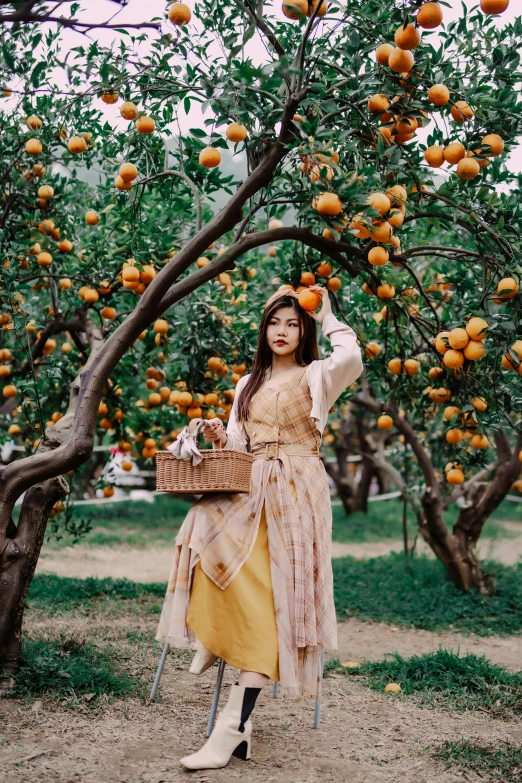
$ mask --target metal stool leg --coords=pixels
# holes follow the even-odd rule
[[[209,737],[213,729],[215,721],[221,687],[222,687],[222,683],[225,666],[225,662],[222,658],[219,663],[218,672],[216,682],[210,714],[206,732],[206,737]]]
[[[319,728],[321,715],[321,699],[322,693],[320,692],[316,699],[315,703],[314,724],[315,729]],[[324,649],[321,650],[320,669],[319,675],[320,679],[320,687],[322,692],[322,682],[324,666]]]
[[[275,680],[273,687],[273,698],[277,698],[278,696],[278,691],[279,683],[276,681]]]
[[[150,699],[153,700],[156,698],[157,692],[163,671],[165,664],[167,655],[169,651],[169,645],[167,641],[164,646],[154,681],[150,695]]]

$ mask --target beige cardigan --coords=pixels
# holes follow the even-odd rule
[[[311,418],[315,419],[317,428],[322,435],[326,424],[329,410],[343,391],[361,375],[363,368],[361,352],[355,333],[351,327],[340,321],[330,312],[325,317],[322,324],[322,332],[330,341],[333,351],[327,359],[313,361],[308,367],[306,374],[312,400]],[[227,438],[226,449],[249,450],[248,438],[243,424],[237,421],[237,401],[249,375],[245,375],[237,384],[235,398],[226,430]]]

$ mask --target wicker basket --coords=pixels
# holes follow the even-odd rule
[[[156,490],[178,494],[198,494],[216,492],[223,492],[230,493],[250,491],[251,473],[253,458],[251,453],[229,449],[210,450],[201,450],[203,460],[197,467],[174,456],[168,451],[157,451],[156,456]]]

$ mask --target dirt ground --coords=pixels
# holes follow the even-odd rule
[[[61,576],[85,578],[93,576],[100,578],[109,577],[120,578],[124,577],[139,582],[159,582],[168,580],[173,557],[173,546],[137,548],[126,546],[92,546],[80,544],[60,550],[44,549],[38,563],[37,573],[53,573]],[[402,551],[402,542],[394,539],[384,540],[379,542],[357,543],[332,542],[332,554],[334,558],[350,555],[356,558],[368,558],[381,556],[389,553]],[[514,565],[522,555],[522,535],[513,538],[497,539],[484,539],[479,542],[479,554],[482,559],[493,559],[508,565]],[[417,551],[432,556],[431,551],[423,541],[417,541]],[[519,531],[521,525],[508,522],[504,522],[505,527]]]
[[[0,766],[10,783],[113,783],[154,783],[191,780],[224,783],[232,779],[282,783],[328,781],[334,783],[449,783],[464,780],[479,783],[480,777],[449,772],[431,756],[429,747],[464,737],[486,746],[503,741],[522,744],[522,726],[519,720],[494,720],[485,713],[466,713],[418,708],[410,697],[392,697],[372,691],[355,679],[337,673],[324,680],[322,721],[319,730],[312,729],[314,705],[312,699],[273,700],[270,685],[263,692],[253,715],[252,761],[233,760],[224,770],[187,773],[179,766],[178,758],[202,745],[216,673],[215,667],[198,678],[189,674],[187,652],[169,655],[157,703],[135,699],[120,699],[91,710],[81,700],[74,710],[44,699],[30,705],[18,700],[0,700]],[[440,644],[487,655],[492,661],[517,669],[522,659],[522,639],[479,638],[400,629],[382,624],[349,620],[339,626],[340,660],[381,659],[385,653],[397,650],[406,655],[437,649]],[[105,616],[101,607],[84,616],[72,612],[52,618],[30,611],[26,629],[33,635],[56,635],[63,631],[77,639],[87,638],[120,646],[128,672],[151,684],[160,652],[155,642],[129,646],[128,630],[149,634],[156,628],[157,616],[128,611],[116,617]],[[234,681],[236,672],[227,666],[222,701],[226,699],[227,685]]]

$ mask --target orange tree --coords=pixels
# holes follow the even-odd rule
[[[337,272],[327,283],[333,294],[339,293],[340,277],[354,281],[400,307],[398,292],[416,284],[422,226],[455,228],[450,258],[456,267],[473,258],[475,287],[485,293],[477,306],[482,313],[489,288],[504,277],[518,309],[517,205],[495,196],[495,183],[512,184],[502,162],[521,127],[516,94],[520,24],[497,27],[488,4],[447,27],[433,46],[429,30],[440,27],[443,11],[437,3],[351,2],[341,8],[324,0],[285,2],[281,14],[248,0],[232,0],[219,6],[203,1],[191,9],[182,3],[167,4],[164,18],[128,28],[111,48],[100,45],[88,20],[54,17],[51,2],[25,2],[2,5],[1,69],[6,102],[0,117],[2,312],[2,437],[12,437],[14,424],[26,439],[28,455],[0,468],[0,663],[9,674],[18,666],[23,608],[50,511],[70,489],[64,476],[90,458],[98,423],[103,430],[126,421],[124,374],[134,377],[150,357],[159,387],[140,407],[158,417],[170,401],[177,417],[207,404],[198,397],[219,389],[224,415],[231,399],[228,369],[236,358],[243,363],[240,326],[233,321],[214,324],[217,344],[206,346],[208,363],[190,364],[201,310],[193,309],[188,296],[233,269],[248,252],[258,264],[257,247],[281,245],[290,265],[306,247],[316,265],[327,257]],[[439,328],[435,307],[423,314],[407,313],[410,326],[427,344]],[[225,148],[245,152],[246,163],[239,177],[225,174],[220,155]],[[183,133],[176,122],[198,102],[209,117]],[[67,51],[60,37],[63,26],[92,35]],[[100,102],[117,105],[126,127],[112,124],[99,112]],[[433,178],[428,164],[456,165],[444,185]],[[352,318],[363,305],[350,288],[343,298]],[[12,517],[14,502],[25,492],[17,524]],[[216,284],[239,295],[231,277]],[[227,338],[219,329],[233,325],[239,336]],[[420,140],[429,121],[428,154]],[[186,371],[169,361],[171,349]],[[150,457],[156,441],[141,446]],[[288,283],[300,284],[295,268]],[[190,388],[171,387],[181,380]],[[402,253],[400,236],[409,242]]]

